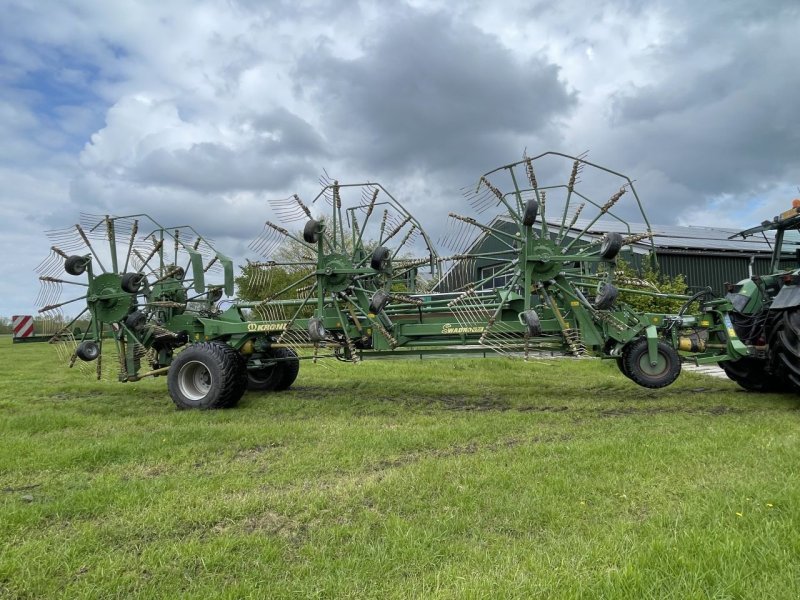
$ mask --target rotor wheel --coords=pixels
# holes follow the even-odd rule
[[[523,226],[527,227],[531,227],[536,221],[537,215],[538,217],[539,206],[538,202],[534,199],[529,199],[526,203],[523,215],[522,222]]]
[[[86,340],[80,343],[77,347],[75,351],[76,356],[81,360],[85,362],[90,362],[96,360],[100,354],[100,348],[98,344],[93,341]]]
[[[597,310],[606,310],[612,307],[618,296],[618,288],[612,284],[606,283],[601,286],[595,299],[594,305]]]
[[[606,260],[612,260],[616,257],[623,245],[623,237],[617,232],[607,232],[602,239],[600,250],[600,256]]]
[[[65,259],[64,264],[64,270],[69,274],[75,276],[82,275],[86,270],[88,262],[87,258],[83,256],[73,255]]]
[[[756,392],[779,392],[781,387],[778,379],[767,371],[768,364],[767,361],[758,359],[753,357],[744,357],[734,361],[725,361],[718,363],[729,379],[733,381],[746,390]]]
[[[377,290],[370,300],[369,309],[370,313],[377,314],[381,312],[385,307],[388,303],[390,298],[388,293],[383,290]]]
[[[656,365],[651,365],[648,352],[648,342],[646,338],[642,337],[629,343],[623,351],[624,368],[630,373],[629,378],[639,385],[653,389],[661,388],[672,384],[680,373],[681,369],[680,357],[673,347],[662,341],[657,341],[657,348]]]
[[[244,392],[247,385],[247,379],[242,358],[236,350],[221,342],[204,342],[190,346],[177,356],[170,366],[167,382],[170,396],[178,409],[215,409],[232,407],[237,404]]]
[[[391,251],[387,248],[383,246],[378,246],[372,253],[370,265],[372,269],[381,272],[385,272],[389,270],[391,265]]]
[[[519,321],[526,327],[527,333],[530,337],[536,337],[542,334],[541,320],[535,310],[530,309],[519,314]]]
[[[141,273],[125,273],[121,276],[120,285],[121,289],[127,293],[138,294],[142,289],[145,279],[145,275]]]

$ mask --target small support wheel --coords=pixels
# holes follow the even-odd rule
[[[126,327],[133,332],[137,333],[143,329],[147,322],[147,316],[142,312],[137,310],[129,314],[126,318],[124,322]]]
[[[595,298],[594,305],[597,310],[607,310],[613,306],[618,296],[618,288],[612,284],[606,283],[602,284]]]
[[[315,244],[319,241],[320,237],[320,222],[313,219],[309,219],[306,223],[303,230],[303,238],[306,242],[311,244]]]
[[[674,348],[660,339],[657,343],[656,365],[651,365],[648,350],[648,342],[646,338],[641,337],[632,341],[623,349],[624,373],[637,384],[645,387],[655,389],[667,386],[674,382],[681,371],[680,357]]]
[[[389,294],[382,290],[377,290],[370,300],[369,309],[370,314],[379,314],[385,307],[388,303],[389,299]]]
[[[77,276],[82,275],[86,270],[88,263],[88,258],[83,256],[73,255],[65,259],[64,266],[65,271],[70,275]]]
[[[612,260],[616,257],[623,245],[623,239],[620,233],[614,232],[607,232],[603,237],[600,248],[600,256],[606,260]]]
[[[373,251],[370,264],[371,268],[377,271],[384,272],[390,271],[391,263],[391,251],[387,248],[383,246],[379,246]]]
[[[536,337],[541,335],[542,331],[540,319],[535,310],[531,309],[519,314],[519,322],[527,328],[527,334],[531,337]]]
[[[322,341],[327,337],[327,333],[320,318],[314,317],[308,320],[308,330],[309,336],[312,342],[318,342]]]
[[[138,294],[144,285],[146,277],[141,273],[124,273],[121,278],[120,285],[121,289],[126,292],[132,294]]]
[[[226,344],[219,342],[204,342],[190,346],[180,353],[173,361],[168,372],[167,381],[170,396],[178,409],[215,409],[232,407],[236,405],[245,391],[247,380],[243,359],[238,352]]]
[[[80,343],[76,348],[75,353],[78,358],[85,362],[90,362],[96,360],[100,354],[100,349],[98,344],[93,341],[86,340]]]
[[[538,215],[539,204],[535,199],[531,199],[527,201],[523,215],[522,222],[525,227],[531,227],[535,222]]]

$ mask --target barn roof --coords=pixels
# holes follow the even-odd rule
[[[753,236],[746,239],[739,238],[729,239],[739,233],[738,229],[702,226],[650,225],[654,235],[654,242],[657,248],[678,252],[684,250],[695,252],[703,250],[719,252],[727,252],[747,254],[771,254],[774,232],[767,232],[763,235]],[[649,227],[643,223],[625,223],[611,219],[602,219],[589,228],[584,237],[590,240],[597,239],[607,232],[618,232],[624,235],[645,233]],[[579,219],[569,230],[576,235],[588,227],[591,221]],[[646,240],[633,244],[633,250],[638,253],[647,253],[650,248],[649,242]],[[511,222],[504,214],[497,219],[506,222]],[[550,228],[561,226],[559,222],[549,223]]]

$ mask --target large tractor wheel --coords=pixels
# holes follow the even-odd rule
[[[681,364],[679,355],[673,347],[662,341],[657,341],[657,356],[655,365],[651,365],[649,356],[647,339],[642,337],[630,342],[623,351],[624,373],[637,384],[649,388],[659,388],[667,386],[674,382],[681,370]]]
[[[222,342],[205,342],[190,346],[180,353],[171,364],[168,375],[168,389],[171,397],[178,409],[215,409],[232,407],[236,405],[245,391],[247,381],[243,360],[237,351]]]
[[[773,319],[769,334],[770,357],[770,367],[773,372],[783,383],[783,389],[800,393],[800,307],[794,307],[776,314]]]
[[[752,357],[744,357],[735,361],[724,361],[719,364],[729,379],[730,379],[746,390],[757,392],[776,392],[781,390],[780,381],[774,376],[767,372],[768,363],[766,361],[757,359]]]

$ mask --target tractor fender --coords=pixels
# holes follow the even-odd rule
[[[778,293],[772,303],[770,308],[774,310],[779,309],[791,308],[800,305],[800,286],[788,285],[784,285]]]

